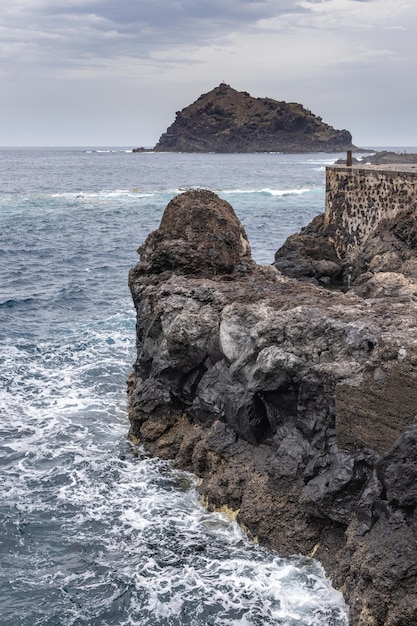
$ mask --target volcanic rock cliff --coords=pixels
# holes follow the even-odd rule
[[[274,267],[259,266],[252,260],[247,237],[231,206],[211,192],[197,190],[175,197],[167,207],[160,226],[139,249],[141,260],[130,272],[129,283],[137,314],[137,358],[129,383],[131,434],[152,453],[173,460],[177,466],[193,471],[201,478],[199,489],[210,507],[228,506],[238,511],[237,519],[259,540],[284,554],[301,553],[319,558],[336,587],[342,590],[351,609],[351,624],[362,626],[406,626],[417,623],[417,341],[417,300],[412,297],[366,299],[354,294],[334,291],[286,277]],[[329,272],[337,263],[328,244],[324,254]],[[319,264],[320,256],[316,249],[314,262]]]
[[[267,151],[288,152],[337,152],[354,148],[351,134],[346,130],[336,130],[299,104],[279,101],[269,98],[253,98],[246,92],[239,92],[224,83],[209,92],[202,95],[193,103],[177,113],[175,121],[160,138],[154,151],[195,152],[263,152]]]

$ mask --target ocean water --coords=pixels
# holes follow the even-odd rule
[[[341,155],[284,155],[280,154],[224,155],[136,154],[124,149],[16,149],[0,149],[0,432],[0,626],[195,626],[218,625],[347,626],[347,609],[340,594],[332,588],[319,563],[297,556],[287,559],[252,543],[235,523],[219,513],[209,513],[200,505],[193,476],[173,469],[169,463],[150,457],[127,441],[128,426],[125,383],[134,359],[135,317],[127,285],[127,271],[138,260],[136,249],[157,226],[167,202],[184,188],[201,187],[212,189],[231,203],[248,232],[254,258],[261,263],[271,263],[278,245],[324,209],[325,167]]]

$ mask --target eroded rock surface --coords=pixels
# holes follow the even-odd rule
[[[363,626],[403,626],[417,622],[417,488],[417,410],[416,406],[417,358],[417,305],[414,299],[364,299],[353,293],[343,294],[283,276],[276,268],[257,266],[251,258],[247,238],[230,205],[208,191],[190,191],[178,197],[168,206],[159,229],[150,235],[140,250],[141,262],[130,271],[129,283],[137,313],[137,358],[129,383],[131,436],[140,440],[151,453],[173,460],[178,466],[192,471],[202,479],[199,489],[211,508],[226,504],[239,511],[238,520],[260,541],[284,554],[301,553],[319,558],[351,607],[352,624]],[[337,264],[328,248],[326,262]]]

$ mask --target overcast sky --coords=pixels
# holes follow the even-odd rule
[[[359,146],[417,146],[417,83],[416,76],[417,44],[417,0],[2,0],[0,11],[0,146],[44,145],[153,146],[175,117],[175,113],[222,82],[254,96],[299,102],[338,129],[347,128]]]

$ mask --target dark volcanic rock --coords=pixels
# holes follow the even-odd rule
[[[325,227],[323,215],[317,216],[309,225],[290,237],[275,254],[274,266],[287,276],[303,281],[349,291],[364,298],[398,298],[417,299],[417,206],[409,206],[394,218],[383,220],[362,244],[347,256],[343,257],[338,256],[334,247],[334,226]]]
[[[274,266],[286,276],[318,285],[338,286],[342,285],[343,265],[333,245],[331,236],[332,230],[324,227],[324,215],[319,215],[306,227],[302,229],[300,233],[296,233],[288,238],[280,249],[275,254]]]
[[[263,152],[267,151],[290,152],[337,152],[354,148],[351,134],[346,130],[336,130],[299,104],[273,100],[269,98],[254,98],[245,92],[239,92],[223,83],[210,92],[201,96],[193,103],[176,114],[175,121],[160,138],[154,151],[195,152]]]
[[[231,205],[208,190],[195,190],[173,199],[166,208],[159,229],[150,234],[145,242],[138,250],[141,256],[140,270],[157,274],[167,270],[178,273],[208,276],[219,274],[231,274],[236,271],[244,272],[249,270],[254,264],[251,257],[250,247],[246,234]]]
[[[244,233],[229,205],[208,192],[189,192],[178,197],[169,206],[158,231],[152,234],[141,249],[142,261],[130,271],[129,282],[137,313],[137,357],[129,383],[131,434],[151,452],[196,473],[201,479],[199,488],[209,507],[229,506],[238,511],[238,520],[255,536],[284,555],[298,553],[317,556],[350,605],[352,624],[360,626],[403,626],[417,623],[417,496],[416,487],[417,445],[416,422],[417,344],[415,339],[417,301],[384,299],[367,300],[284,277],[276,268],[258,266],[252,262]],[[320,257],[312,239],[308,247],[313,265]],[[330,247],[326,252],[327,262],[335,264]],[[224,235],[227,253],[220,253]],[[215,251],[209,261],[205,256],[210,249]],[[206,232],[207,226],[214,229],[213,236]],[[314,228],[321,233],[319,221]]]

